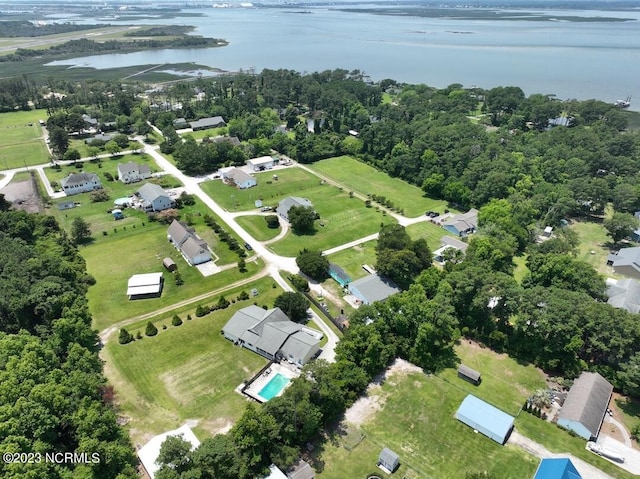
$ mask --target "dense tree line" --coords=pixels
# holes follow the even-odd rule
[[[95,28],[103,28],[110,25],[90,25],[71,23],[67,22],[63,23],[55,23],[37,24],[30,21],[22,20],[3,20],[0,24],[0,36],[5,37],[35,37],[73,32]]]
[[[0,475],[4,478],[43,477],[52,478],[84,477],[91,478],[136,478],[134,453],[125,431],[117,425],[113,391],[106,383],[97,351],[98,337],[93,329],[85,297],[87,287],[94,281],[86,272],[83,259],[53,218],[14,211],[0,211],[0,288],[3,292],[0,299],[0,412],[2,427],[0,446],[1,452],[41,454],[42,461],[36,464],[0,463]],[[44,453],[67,452],[87,453],[88,460],[82,464],[55,464],[44,460]]]

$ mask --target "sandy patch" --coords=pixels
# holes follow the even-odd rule
[[[345,413],[345,421],[354,425],[359,426],[363,424],[373,416],[378,411],[382,409],[386,401],[386,397],[382,390],[381,385],[392,377],[396,376],[405,376],[411,373],[423,373],[422,369],[405,360],[400,359],[396,359],[383,373],[376,377],[372,383],[370,383],[364,396],[358,399]]]
[[[216,419],[205,421],[201,427],[213,435],[220,434],[224,434],[230,431],[234,424],[229,420],[225,418],[216,418]]]

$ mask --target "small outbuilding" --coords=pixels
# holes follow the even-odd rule
[[[157,297],[161,295],[163,284],[162,272],[153,273],[139,274],[134,275],[128,280],[127,291],[127,295],[130,300]]]
[[[347,286],[352,280],[350,276],[340,267],[333,263],[329,263],[329,275],[342,287]]]
[[[490,404],[472,395],[468,395],[463,401],[456,412],[455,417],[462,422],[470,427],[502,445],[505,443],[513,428],[514,418]]]
[[[271,156],[263,156],[261,157],[255,158],[247,160],[246,163],[249,168],[254,171],[260,171],[272,169],[274,165],[275,161]]]
[[[177,265],[174,260],[168,257],[167,257],[163,259],[163,266],[170,272],[176,271],[177,269]]]
[[[541,460],[533,479],[582,479],[582,477],[577,470],[569,458],[546,458]]]
[[[481,383],[481,373],[463,364],[458,367],[457,373],[458,377],[467,381],[477,386]]]
[[[378,462],[378,466],[386,470],[390,473],[394,472],[399,466],[399,456],[394,452],[388,448],[384,447],[379,456]]]

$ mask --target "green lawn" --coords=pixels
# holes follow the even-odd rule
[[[281,229],[280,227],[272,229],[268,227],[264,216],[258,215],[251,215],[249,216],[241,216],[236,218],[237,223],[241,226],[258,241],[266,241],[275,237],[280,233]]]
[[[49,163],[49,154],[42,138],[43,132],[37,120],[47,118],[45,109],[4,113],[0,113],[0,169],[9,169]]]
[[[513,275],[517,282],[521,283],[524,278],[529,271],[526,265],[527,259],[527,254],[521,254],[523,255],[513,257],[513,262],[515,263],[515,267]]]
[[[606,265],[606,258],[610,252],[609,247],[611,240],[601,223],[582,221],[576,221],[570,226],[578,235],[580,240],[578,258],[590,264],[600,273],[606,276],[610,276],[617,277],[611,268]]]
[[[267,206],[277,206],[278,202],[287,196],[307,196],[307,190],[313,190],[320,187],[320,180],[313,175],[299,168],[289,168],[278,171],[278,180],[274,180],[272,172],[259,173],[254,175],[257,180],[257,186],[247,189],[241,190],[225,184],[219,180],[214,180],[201,183],[201,188],[221,206],[229,211],[255,210],[255,201],[260,200]]]
[[[104,357],[107,363],[106,373],[117,392],[121,414],[129,418],[128,427],[135,442],[143,442],[143,435],[156,434],[179,426],[189,419],[200,421],[195,433],[202,439],[213,434],[217,429],[236,421],[241,415],[247,403],[246,399],[233,390],[266,364],[267,360],[252,352],[235,346],[220,334],[221,329],[235,311],[250,304],[253,300],[237,301],[228,308],[199,318],[194,315],[195,307],[178,312],[184,323],[178,327],[171,326],[172,313],[154,322],[159,331],[157,336],[143,338],[127,345],[119,345],[115,334],[104,349]],[[242,290],[248,291],[256,287],[260,292],[259,301],[271,307],[276,296],[282,292],[279,288],[271,289],[272,279],[264,278],[225,295],[229,301]],[[134,334],[139,330],[143,333],[146,322],[128,329]],[[185,320],[188,313],[193,317],[192,321]],[[163,323],[167,325],[166,331],[162,327]]]
[[[376,262],[376,253],[375,248],[378,241],[370,241],[338,252],[328,256],[329,261],[338,265],[348,273],[352,280],[356,280],[366,276],[369,274],[362,268],[363,263],[374,266]]]
[[[346,188],[366,195],[373,194],[384,196],[391,201],[409,217],[415,217],[423,214],[428,210],[433,210],[442,213],[447,206],[445,201],[432,199],[425,197],[421,189],[398,178],[393,178],[386,174],[349,156],[341,156],[320,161],[308,166],[312,169],[324,175],[341,184]]]
[[[182,135],[183,138],[189,136],[193,137],[196,140],[200,140],[207,137],[212,137],[225,135],[228,131],[226,127],[220,127],[204,130],[200,130],[186,133]]]
[[[444,236],[455,236],[443,228],[427,221],[416,223],[405,228],[413,240],[424,238],[432,251],[434,251],[439,248],[441,244],[440,239]]]
[[[290,232],[281,240],[269,245],[276,254],[287,256],[296,256],[301,249],[308,248],[322,251],[379,232],[381,223],[388,224],[396,221],[392,218],[374,208],[366,208],[362,200],[355,198],[349,198],[348,193],[340,190],[334,186],[318,184],[316,188],[304,191],[304,196],[311,200],[320,216],[320,220],[316,220],[314,233],[310,235],[297,235]]]
[[[114,179],[117,178],[117,165],[120,163],[127,163],[132,161],[139,164],[145,164],[149,166],[152,172],[160,171],[150,155],[143,153],[141,154],[131,154],[95,160],[79,162],[75,164],[65,165],[61,165],[59,170],[48,168],[44,170],[49,181],[58,183],[57,191],[63,191],[59,185],[61,179],[72,173],[79,173],[84,172],[97,174],[102,184],[103,188],[113,195],[112,199],[129,195],[140,187],[144,182],[126,185],[118,180],[111,182],[106,179],[105,173],[111,174]],[[176,184],[170,186],[180,186],[176,179]]]
[[[471,392],[512,414],[516,413],[530,390],[544,383],[542,373],[533,368],[524,368],[504,356],[466,344],[462,344],[456,349],[466,365],[482,367],[483,383],[477,388],[457,378],[455,369],[447,370],[436,376],[415,372],[396,374],[385,381],[377,394],[382,398],[383,408],[359,428],[365,435],[364,440],[350,452],[340,445],[342,440],[336,436],[336,441],[328,441],[317,455],[325,467],[317,477],[324,478],[363,477],[377,470],[376,461],[381,448],[388,447],[400,455],[401,466],[394,476],[412,478],[463,478],[467,472],[486,471],[501,479],[525,478],[532,477],[539,460],[514,446],[502,446],[471,429],[454,418],[454,413],[466,395]],[[503,380],[505,372],[509,373],[509,381]]]
[[[89,157],[89,151],[90,145],[86,144],[86,139],[80,139],[76,140],[71,140],[69,145],[69,149],[76,149],[80,154],[82,159],[83,158]],[[136,150],[142,148],[142,145],[136,141],[130,141],[128,146],[122,150]],[[104,145],[101,147],[99,147],[99,155],[107,153]],[[106,134],[114,136],[119,132],[110,132]]]

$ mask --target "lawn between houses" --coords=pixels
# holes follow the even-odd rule
[[[414,217],[422,215],[430,209],[442,213],[446,207],[455,212],[452,208],[448,207],[446,202],[425,197],[423,192],[419,187],[409,184],[398,178],[392,178],[387,174],[376,169],[349,156],[341,156],[316,162],[307,166],[311,169],[335,181],[356,192],[366,195],[377,195],[386,197],[398,208],[402,210],[407,217]]]
[[[277,228],[268,228],[264,215],[248,215],[246,216],[242,216],[236,217],[237,223],[249,233],[254,238],[259,241],[266,241],[272,239],[278,235],[281,230],[281,226]]]
[[[455,349],[463,363],[479,370],[484,378],[481,385],[476,387],[458,378],[455,369],[448,369],[437,375],[428,375],[421,372],[400,372],[387,378],[380,388],[375,388],[369,392],[369,397],[377,396],[376,402],[382,407],[357,429],[366,437],[350,452],[342,446],[343,439],[338,435],[324,445],[318,456],[325,469],[317,477],[325,479],[340,479],[344,477],[363,477],[376,470],[377,457],[382,447],[389,447],[400,456],[401,468],[395,473],[398,477],[439,479],[464,477],[467,472],[486,471],[501,479],[526,478],[533,476],[539,460],[514,446],[502,446],[482,435],[455,419],[454,414],[466,395],[472,393],[510,414],[516,415],[527,397],[537,389],[545,386],[543,373],[532,366],[522,366],[509,357],[478,346],[463,340]]]
[[[134,443],[144,443],[151,436],[182,425],[188,420],[197,420],[196,434],[203,439],[230,425],[240,417],[246,406],[246,399],[234,391],[244,380],[248,379],[268,362],[265,358],[244,348],[235,346],[219,333],[234,312],[257,301],[259,305],[273,306],[273,300],[283,291],[269,278],[263,278],[225,293],[225,298],[231,302],[242,291],[259,290],[257,297],[231,304],[227,309],[216,311],[202,317],[195,317],[195,304],[152,320],[158,331],[157,336],[144,338],[125,345],[118,344],[118,335],[114,334],[103,350],[103,358],[107,364],[105,372],[110,382],[115,387],[121,414],[129,419],[128,427]],[[126,328],[135,335],[138,330],[143,334],[147,320]],[[177,313],[183,321],[182,326],[171,326],[171,318]],[[215,303],[219,296],[200,304],[207,305]],[[186,319],[188,313],[192,320]],[[166,331],[161,325],[167,325]]]
[[[11,169],[48,163],[50,156],[43,139],[43,131],[39,123],[40,119],[47,119],[46,110],[35,110],[0,113],[0,169]]]

